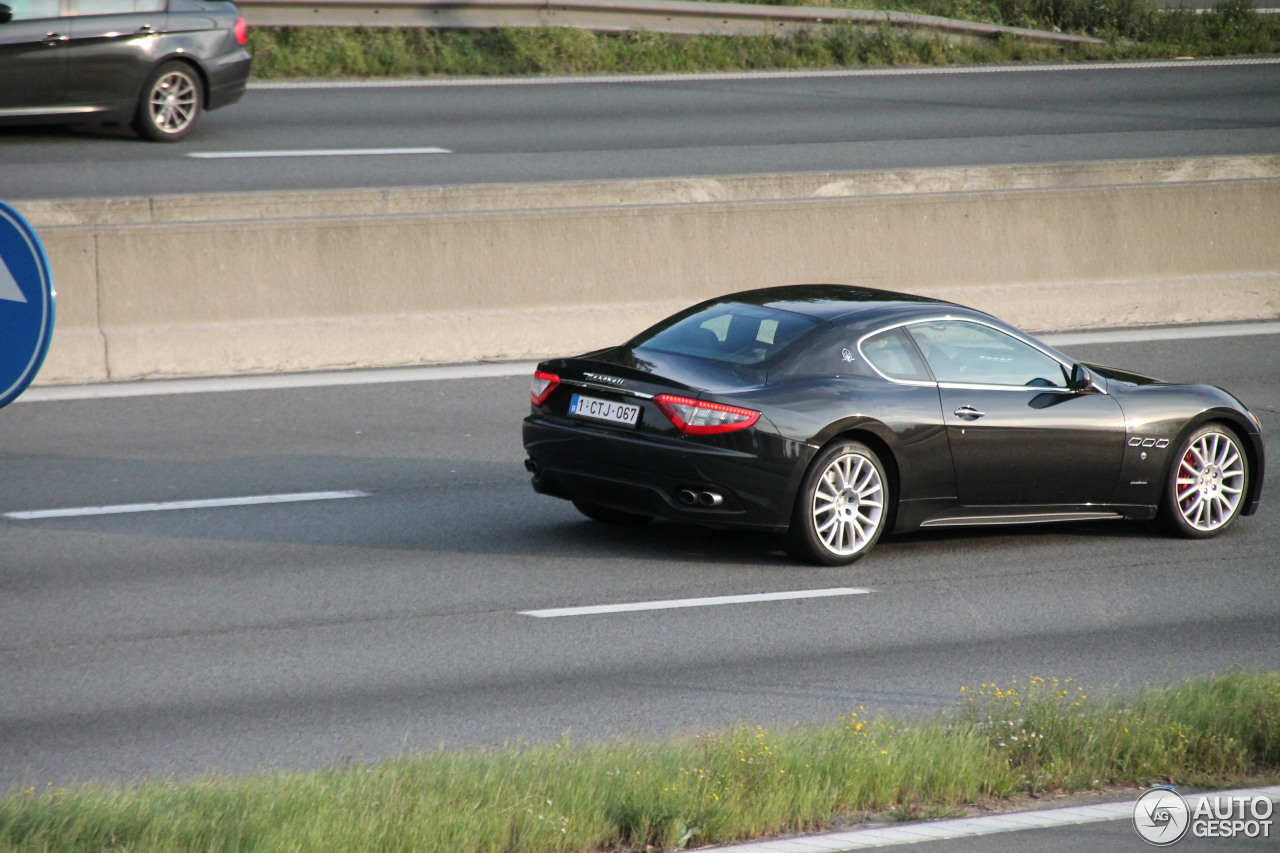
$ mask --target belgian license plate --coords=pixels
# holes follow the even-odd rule
[[[569,409],[570,415],[632,426],[638,422],[640,407],[633,404],[610,401],[598,398],[584,396],[575,394],[571,399]]]

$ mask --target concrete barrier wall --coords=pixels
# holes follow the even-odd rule
[[[842,282],[941,296],[990,311],[1026,328],[1043,330],[1154,323],[1208,322],[1280,316],[1280,178],[1093,187],[617,206],[133,224],[82,224],[40,228],[59,290],[57,332],[39,382],[71,382],[516,358],[576,352],[622,340],[677,308],[719,293],[781,283]]]

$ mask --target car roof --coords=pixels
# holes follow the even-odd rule
[[[884,318],[955,311],[977,316],[986,316],[957,304],[929,297],[864,287],[836,284],[798,284],[751,290],[720,297],[717,302],[733,301],[773,308],[803,315],[830,322],[844,318],[871,321]]]

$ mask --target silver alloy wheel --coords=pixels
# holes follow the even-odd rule
[[[165,134],[177,134],[187,129],[198,115],[199,101],[199,87],[189,71],[181,69],[174,69],[160,76],[155,82],[148,96],[148,109],[151,122],[157,130]]]
[[[821,474],[815,487],[811,510],[814,529],[824,548],[834,555],[849,556],[857,553],[872,543],[882,523],[885,499],[884,485],[877,467],[863,454],[847,451],[834,459]]]
[[[1187,448],[1178,464],[1175,486],[1175,497],[1177,511],[1186,524],[1197,531],[1210,532],[1221,528],[1233,519],[1240,505],[1246,485],[1246,469],[1243,454],[1230,436],[1218,431],[1211,431],[1196,437]]]

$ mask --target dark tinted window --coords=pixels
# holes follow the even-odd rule
[[[805,316],[766,307],[735,303],[719,303],[648,331],[629,343],[632,348],[648,349],[739,365],[755,365],[776,356],[799,337],[817,325],[817,321]]]
[[[929,381],[930,376],[915,347],[908,338],[904,329],[896,328],[869,337],[861,343],[860,348],[864,357],[882,374],[888,378],[900,380]]]

